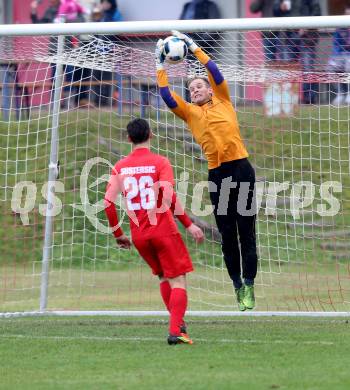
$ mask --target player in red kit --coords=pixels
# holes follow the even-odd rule
[[[168,344],[184,343],[193,344],[187,333],[184,318],[187,306],[186,273],[193,271],[191,258],[179,232],[174,218],[174,214],[198,243],[202,242],[204,238],[202,230],[192,222],[179,203],[173,190],[174,184],[173,170],[168,159],[150,151],[150,141],[152,134],[148,122],[142,119],[135,119],[127,124],[128,139],[132,143],[133,151],[126,157],[116,163],[110,177],[105,196],[105,210],[118,245],[122,248],[128,249],[132,244],[118,224],[118,218],[115,203],[116,196],[122,192],[126,200],[126,206],[130,222],[132,242],[140,254],[160,280],[160,292],[165,305],[170,313]]]

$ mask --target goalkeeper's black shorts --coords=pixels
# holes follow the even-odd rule
[[[233,280],[242,274],[243,278],[250,279],[254,279],[257,271],[257,257],[255,228],[256,214],[255,181],[255,172],[247,158],[222,163],[218,168],[210,169],[208,177],[210,196],[218,229],[222,237],[222,249],[226,265],[230,276]],[[243,270],[241,270],[241,257]]]

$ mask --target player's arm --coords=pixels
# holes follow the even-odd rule
[[[163,52],[164,44],[162,39],[158,40],[155,52],[156,63],[157,73],[157,82],[160,92],[162,98],[169,109],[173,111],[175,115],[176,115],[185,121],[187,121],[189,113],[189,104],[181,97],[173,91],[171,91],[169,87],[167,74],[164,65],[165,58]]]
[[[174,216],[176,216],[185,228],[192,236],[195,241],[199,243],[204,241],[204,235],[202,231],[198,226],[193,223],[188,215],[185,211],[177,197],[174,188],[174,180],[173,171],[169,160],[164,159],[164,163],[160,171],[159,180],[162,186],[163,190],[163,202],[168,205]]]
[[[119,224],[117,210],[115,204],[116,199],[121,190],[119,182],[119,175],[115,167],[112,171],[106,190],[105,197],[104,196],[105,212],[110,226],[116,239],[118,245],[122,248],[130,248],[131,244],[130,240],[123,232]]]
[[[188,215],[185,211],[180,202],[172,186],[172,192],[173,192],[171,200],[170,209],[175,217],[177,217],[177,218],[186,229],[192,224],[192,222]]]
[[[227,82],[224,78],[221,72],[216,64],[190,37],[173,29],[172,34],[178,38],[184,40],[188,48],[196,57],[200,62],[202,64],[206,67],[209,81],[215,95],[219,98],[223,100],[231,101],[230,99],[229,88]]]

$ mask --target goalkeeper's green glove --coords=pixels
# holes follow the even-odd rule
[[[163,50],[164,50],[164,41],[161,39],[159,39],[156,45],[155,53],[156,67],[157,70],[162,70],[164,69],[164,65],[165,57]]]
[[[172,30],[172,35],[184,41],[189,50],[190,50],[193,54],[198,47],[198,46],[193,40],[192,38],[191,38],[187,35],[180,32],[176,30]]]

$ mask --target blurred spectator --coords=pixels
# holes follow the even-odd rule
[[[38,18],[37,11],[38,6],[40,2],[41,1],[34,0],[31,4],[31,17],[32,23],[53,23],[58,13],[58,10],[60,6],[60,0],[49,0],[49,7],[45,10],[44,15],[40,18]]]
[[[180,17],[181,20],[204,19],[217,19],[221,17],[218,7],[215,2],[208,0],[192,0],[192,1],[185,3]]]
[[[43,15],[40,19],[37,12],[40,1],[34,0],[31,4],[31,19],[33,24],[42,23],[54,23],[57,16],[60,4],[60,0],[49,0],[49,6],[45,10]],[[48,53],[53,55],[57,54],[57,45],[58,41],[56,36],[51,36],[49,42]],[[50,66],[51,70],[50,81],[53,85],[56,71],[56,64],[52,62]],[[51,91],[51,101],[53,97],[54,90],[53,88]]]
[[[72,94],[75,107],[84,107],[88,104],[89,92],[88,93],[89,88],[87,84],[91,76],[91,70],[89,69],[71,65],[65,65],[65,81],[70,84],[71,82],[73,85],[64,87],[64,90],[66,97],[62,99],[62,106],[69,104]],[[63,18],[66,23],[86,22],[85,15],[88,11],[82,7],[77,0],[61,0],[57,15],[57,21],[60,22],[59,18]],[[76,36],[70,36],[65,43],[65,47],[74,49],[85,44],[84,37]]]
[[[221,18],[220,10],[215,2],[208,0],[193,0],[184,4],[179,20],[205,19],[217,19]],[[191,35],[196,41],[198,45],[208,53],[208,55],[212,55],[215,51],[215,47],[217,47],[220,36],[218,33],[197,33]]]
[[[97,6],[92,9],[90,19],[91,17],[91,22],[101,22],[103,16],[103,12],[101,8]]]
[[[333,48],[332,55],[329,60],[328,65],[328,72],[334,72],[339,73],[350,72],[350,28],[338,28],[333,35]],[[334,91],[336,94],[336,96],[331,104],[338,105],[345,103],[350,105],[350,93],[349,86],[345,84],[341,83],[334,83]],[[350,15],[350,5],[346,5],[344,15]]]
[[[40,19],[37,14],[37,9],[40,2],[34,0],[31,4],[31,18],[33,23],[54,23],[57,19],[58,16],[66,16],[66,22],[81,22],[85,21],[84,16],[84,9],[74,0],[49,0],[49,7],[44,12],[44,14]],[[63,66],[66,84],[74,82],[78,84],[72,87],[66,86],[64,90],[66,97],[63,96],[61,102],[61,107],[65,106],[72,93],[74,96],[75,105],[79,106],[87,101],[88,95],[87,86],[78,82],[89,79],[91,71],[70,65]],[[67,37],[65,41],[65,48],[71,48],[82,44],[78,37]],[[49,48],[49,54],[57,54],[57,37],[50,37]],[[51,79],[53,84],[56,71],[56,63],[51,63]]]
[[[67,98],[69,104],[71,94],[72,96],[73,94],[75,107],[83,108],[88,106],[89,100],[89,83],[91,76],[91,70],[87,68],[82,68],[77,66],[67,65],[66,68],[66,82],[73,83],[74,86],[65,88],[65,93],[69,88],[69,92]],[[83,7],[80,4],[77,0],[62,0],[58,12],[58,18],[63,17],[66,23],[81,23],[86,21],[85,15],[87,14],[87,10]],[[68,45],[74,49],[89,43],[85,40],[89,37],[84,36],[73,36],[69,38]]]
[[[95,105],[99,107],[104,106],[110,106],[111,104],[112,88],[115,81],[117,85],[116,88],[120,90],[121,86],[121,76],[118,74],[103,70],[93,69],[93,79],[101,84],[94,86],[95,97],[94,100]],[[95,7],[92,12],[92,21],[97,22],[117,22],[124,21],[120,12],[119,12],[116,0],[101,0],[101,4],[100,7]],[[108,41],[115,43],[117,40],[117,36],[111,35],[106,36],[100,36],[96,37],[104,40],[97,49],[103,54],[113,51],[113,45],[108,45]]]
[[[103,12],[103,13],[101,21],[104,22],[116,22],[123,21],[122,15],[121,14],[118,9],[116,0],[102,0],[101,3],[101,8]]]
[[[280,60],[285,61],[296,61],[300,58],[301,67],[304,72],[309,72],[314,70],[316,55],[316,47],[318,40],[318,33],[314,30],[288,30],[280,33]],[[274,0],[274,16],[279,17],[319,16],[321,15],[321,10],[319,0]],[[318,91],[318,84],[314,83],[303,83],[302,90],[302,102],[305,104],[313,104],[317,103]]]
[[[193,0],[184,4],[179,20],[208,19],[217,19],[221,18],[221,14],[219,9],[216,3],[212,1],[208,0]],[[198,33],[189,34],[204,51],[210,56],[214,56],[218,54],[216,49],[220,44],[220,34],[213,32],[202,32]],[[185,90],[185,98],[189,103],[191,100],[189,91],[187,87]],[[195,59],[189,53],[188,58],[191,59]]]
[[[278,33],[278,31],[262,31],[262,35],[264,51],[265,61],[273,61],[277,60]],[[269,18],[275,16],[273,11],[274,7],[274,0],[254,0],[250,5],[250,12],[255,13],[261,12],[263,17]]]
[[[56,18],[60,4],[60,0],[49,0],[49,5],[44,12],[43,16],[40,19],[38,16],[37,11],[40,1],[34,0],[31,4],[31,12],[30,16],[31,16],[32,23],[36,24],[39,23],[53,23]],[[49,54],[55,54],[57,50],[57,37],[50,37],[49,50]],[[52,78],[55,72],[55,67],[53,64],[52,69]]]
[[[65,21],[68,22],[78,22],[80,17],[86,12],[82,6],[77,1],[77,0],[61,0],[60,5],[58,11],[58,17],[64,17]]]

